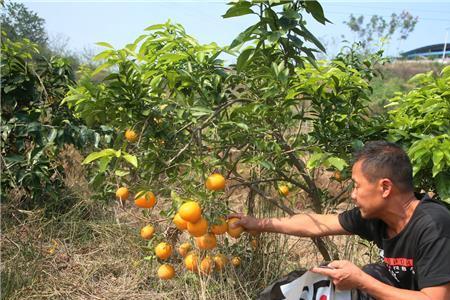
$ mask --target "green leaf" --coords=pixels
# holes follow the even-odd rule
[[[314,153],[310,158],[307,163],[307,167],[308,169],[312,169],[317,167],[320,166],[320,165],[322,161],[326,155],[325,153]]]
[[[103,157],[99,159],[99,171],[100,173],[104,173],[106,171],[109,164],[112,159],[112,156],[106,156],[108,157]]]
[[[259,26],[260,26],[261,22],[259,22],[249,27],[238,35],[238,37],[233,40],[229,47],[229,49],[232,49],[237,47],[241,45],[250,39],[250,37]]]
[[[251,48],[247,49],[245,49],[239,56],[237,60],[236,67],[237,71],[241,71],[244,69],[248,62],[253,56],[255,52],[255,49]]]
[[[163,29],[167,26],[164,24],[154,24],[156,25],[152,25],[144,29],[144,31],[151,31],[161,29]]]
[[[150,85],[153,90],[155,90],[158,86],[162,79],[162,74],[161,74],[159,75],[158,75],[152,78],[151,82],[150,80]]]
[[[113,64],[111,62],[107,62],[99,66],[95,69],[91,75],[92,76],[96,75],[97,74],[103,70],[107,68],[112,66]]]
[[[260,161],[260,165],[264,168],[270,170],[274,170],[275,168],[275,167],[272,162],[266,161]]]
[[[329,157],[327,160],[330,164],[331,165],[340,171],[342,171],[348,164],[343,159],[336,157],[332,156],[334,157]]]
[[[114,47],[110,44],[106,42],[99,42],[97,43],[96,44],[96,45],[106,47],[112,49],[114,49]]]
[[[58,133],[58,130],[56,128],[52,128],[49,135],[48,135],[47,139],[49,143],[52,143],[55,139]]]
[[[173,202],[177,208],[183,203],[183,199],[173,190],[171,190],[170,196]]]
[[[208,108],[205,107],[195,106],[191,108],[191,112],[193,116],[200,116],[209,115],[213,113],[213,111]]]
[[[248,14],[252,14],[253,12],[250,8],[252,5],[252,3],[245,1],[241,1],[237,3],[232,5],[232,7],[228,9],[226,13],[221,17],[226,18],[228,18],[245,15]]]
[[[133,155],[129,154],[125,152],[124,151],[122,156],[125,160],[136,168],[138,167],[138,164],[137,157]]]
[[[186,59],[188,56],[188,54],[182,53],[169,53],[161,55],[159,59],[162,61],[166,61],[172,63],[177,62],[181,60]]]
[[[449,172],[445,173],[446,172],[441,172],[436,178],[436,189],[438,194],[441,199],[442,200],[447,203],[450,204],[450,177]]]
[[[317,21],[325,25],[326,22],[330,22],[331,23],[328,19],[325,18],[323,9],[319,2],[315,0],[307,0],[309,1],[304,1],[303,3],[306,11],[312,15]]]
[[[88,155],[82,163],[83,164],[87,164],[92,162],[93,161],[103,157],[110,157],[117,156],[117,151],[116,151],[113,149],[105,149],[103,150],[98,152],[94,152]]]
[[[433,160],[433,164],[435,165],[439,165],[441,161],[444,157],[444,152],[440,151],[442,150],[435,149],[433,153],[432,160]]]
[[[94,57],[93,58],[92,60],[95,61],[104,60],[112,56],[115,52],[116,51],[110,50],[106,50],[98,54]]]
[[[125,170],[116,170],[115,173],[116,176],[121,177],[125,176],[129,174],[130,174],[130,172]]]

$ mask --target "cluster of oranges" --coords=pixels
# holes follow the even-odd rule
[[[136,196],[134,202],[137,207],[144,208],[153,208],[156,203],[156,198],[154,194],[152,192],[148,191],[140,191]],[[119,187],[116,192],[116,198],[121,201],[125,201],[129,198],[130,194],[128,188],[126,187]]]
[[[217,236],[227,233],[234,238],[238,238],[244,230],[241,226],[233,227],[229,225],[238,221],[237,217],[226,220],[223,216],[217,224],[209,224],[202,214],[202,209],[199,203],[193,200],[189,200],[180,206],[172,221],[179,231],[187,231],[194,239],[196,248],[201,251],[211,250],[217,247]],[[188,242],[183,242],[177,249],[178,254],[183,258],[185,268],[190,271],[206,275],[212,272],[213,270],[222,271],[229,262],[228,258],[224,254],[218,253],[214,256],[208,255],[201,257],[198,251],[194,250],[192,244]],[[225,179],[221,174],[214,173],[207,178],[205,185],[208,190],[215,191],[223,190],[225,186]],[[172,254],[173,250],[172,245],[166,242],[161,242],[155,248],[155,254],[161,260],[166,261]],[[164,264],[159,267],[158,272],[159,278],[166,280],[175,277],[175,269],[169,264]],[[232,257],[231,264],[236,267],[239,266],[241,262],[239,257]]]

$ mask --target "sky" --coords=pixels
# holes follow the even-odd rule
[[[223,19],[222,15],[227,11],[227,2],[222,0],[194,0],[186,1],[176,0],[154,1],[150,0],[144,1],[86,1],[35,1],[19,1],[46,20],[46,29],[51,40],[67,47],[74,52],[98,52],[102,49],[94,44],[98,42],[108,42],[118,49],[134,41],[148,26],[170,20],[183,25],[188,33],[202,43],[214,42],[222,46],[229,44],[242,30],[255,23],[255,19],[251,16]],[[353,41],[357,38],[343,22],[348,19],[350,14],[357,16],[362,15],[367,19],[376,14],[388,20],[392,13],[398,14],[405,10],[420,18],[416,27],[405,42],[394,38],[386,50],[387,55],[394,56],[401,52],[432,44],[444,43],[446,33],[450,35],[450,0],[408,1],[404,0],[388,1],[384,0],[378,1],[359,0],[359,1],[325,0],[319,1],[322,5],[326,16],[332,23],[325,26],[307,17],[309,30],[326,45],[329,57],[335,55],[342,45],[342,34],[348,41]],[[450,36],[446,39],[450,42]]]

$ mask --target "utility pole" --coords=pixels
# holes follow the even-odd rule
[[[443,52],[442,59],[442,63],[444,63],[445,59],[447,45],[448,35],[448,31],[450,28],[450,27],[447,27],[446,29],[446,33],[445,38]]]

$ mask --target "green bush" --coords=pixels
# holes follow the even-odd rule
[[[388,107],[394,107],[389,113],[390,119],[387,128],[390,140],[400,143],[406,147],[409,155],[412,159],[415,185],[426,191],[431,191],[438,194],[440,198],[450,204],[450,67],[445,67],[439,75],[435,76],[432,71],[414,76],[409,82],[415,84],[415,88],[404,94],[399,93],[396,97],[392,98]]]

